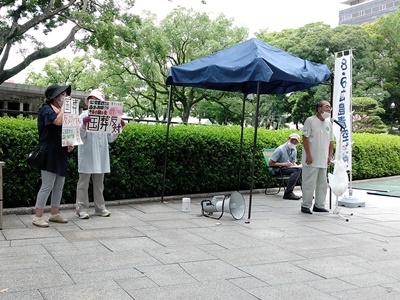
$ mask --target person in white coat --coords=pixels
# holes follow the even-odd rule
[[[88,212],[89,208],[89,198],[88,191],[90,180],[92,177],[93,191],[93,197],[95,214],[104,217],[108,217],[112,214],[106,208],[103,194],[104,186],[104,177],[105,173],[110,173],[109,143],[113,142],[117,138],[117,134],[92,132],[86,130],[86,125],[91,121],[87,109],[80,114],[79,119],[81,125],[80,129],[80,133],[83,144],[78,146],[78,165],[79,179],[77,184],[76,207],[77,216],[82,219],[87,219],[91,217]],[[98,89],[94,89],[85,100],[85,104],[89,105],[89,99],[94,99],[106,101],[104,93]],[[125,125],[121,119],[121,127]]]
[[[303,138],[302,161],[302,196],[303,200],[301,206],[301,212],[311,214],[314,212],[329,212],[325,207],[328,184],[327,183],[327,166],[331,164],[333,152],[333,138],[332,123],[330,122],[331,110],[331,106],[328,101],[322,100],[316,104],[316,114],[306,119],[302,132]],[[311,211],[313,200],[313,195],[315,199],[315,203]]]

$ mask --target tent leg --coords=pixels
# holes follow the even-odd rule
[[[242,112],[241,121],[241,128],[240,147],[239,161],[238,170],[238,183],[237,190],[239,193],[241,181],[241,173],[243,148],[243,143],[244,127],[245,109],[245,100],[247,95],[245,94],[244,93],[243,98]]]
[[[163,178],[162,189],[161,202],[164,202],[165,187],[166,177],[166,173],[168,157],[168,150],[169,134],[170,122],[171,118],[170,117],[171,113],[172,99],[172,86],[170,86],[169,91],[169,98],[167,114],[167,126],[166,133],[165,152],[164,163]]]
[[[261,84],[259,81],[257,84],[257,96],[255,120],[254,129],[253,149],[252,158],[252,165],[251,182],[249,199],[248,220],[246,223],[250,222],[251,215],[252,197],[254,183],[255,163],[255,157],[257,149],[257,139],[258,119],[259,110],[260,98],[260,88]]]

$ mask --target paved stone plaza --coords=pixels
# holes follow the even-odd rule
[[[311,215],[300,213],[300,201],[282,200],[282,194],[267,196],[258,191],[253,192],[251,214],[248,220],[248,209],[243,220],[234,220],[228,212],[219,220],[202,216],[200,202],[205,198],[191,199],[190,212],[182,212],[181,197],[170,198],[167,203],[153,202],[133,203],[128,201],[110,202],[108,208],[113,214],[108,218],[93,216],[87,220],[80,220],[69,205],[61,213],[70,220],[68,224],[50,223],[50,228],[39,228],[32,225],[32,214],[6,214],[3,218],[3,229],[0,233],[0,299],[36,300],[43,299],[117,299],[155,300],[160,299],[275,299],[327,299],[400,299],[400,199],[394,197],[372,196],[361,190],[354,190],[354,196],[365,203],[365,207],[351,208],[342,207],[339,212],[347,216],[352,213],[348,223],[334,213],[315,213]],[[243,193],[247,206],[250,195]]]

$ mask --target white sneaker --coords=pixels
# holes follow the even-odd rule
[[[50,223],[51,222],[62,223],[68,223],[68,220],[67,219],[62,217],[58,212],[57,214],[53,215],[51,214],[49,218]]]
[[[39,227],[44,228],[49,227],[49,224],[48,223],[44,221],[43,217],[34,216],[33,219],[32,224]]]
[[[87,212],[81,211],[77,211],[77,214],[80,219],[89,219],[90,217],[90,216]]]
[[[95,212],[96,215],[98,216],[107,217],[108,217],[112,214],[107,210],[105,209],[99,212]]]

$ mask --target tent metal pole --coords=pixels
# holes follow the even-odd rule
[[[241,178],[242,157],[243,155],[243,144],[244,126],[245,110],[245,106],[246,94],[243,94],[242,117],[241,115],[241,128],[240,147],[239,159],[238,172],[238,182],[237,191],[239,191],[240,190]]]
[[[167,114],[167,126],[166,133],[165,152],[164,163],[163,178],[162,189],[161,202],[164,202],[165,187],[166,177],[166,173],[168,157],[168,151],[169,133],[170,123],[171,119],[170,114],[171,116],[172,96],[172,85],[170,85],[169,88],[169,98]]]
[[[334,77],[331,73],[330,80],[330,93],[331,100],[330,102],[332,108],[333,106],[333,100],[334,102],[333,95],[333,89],[334,81]],[[329,200],[329,209],[332,209],[332,190],[330,187]],[[329,166],[328,170],[332,171],[332,166]],[[332,112],[331,113],[332,115]]]
[[[252,197],[254,183],[255,163],[255,159],[257,147],[257,136],[258,122],[258,118],[260,102],[260,92],[261,84],[259,80],[257,83],[257,99],[256,106],[255,119],[254,130],[253,147],[252,152],[253,150],[252,157],[252,165],[251,182],[249,198],[249,204],[248,219],[248,223],[251,217]]]

